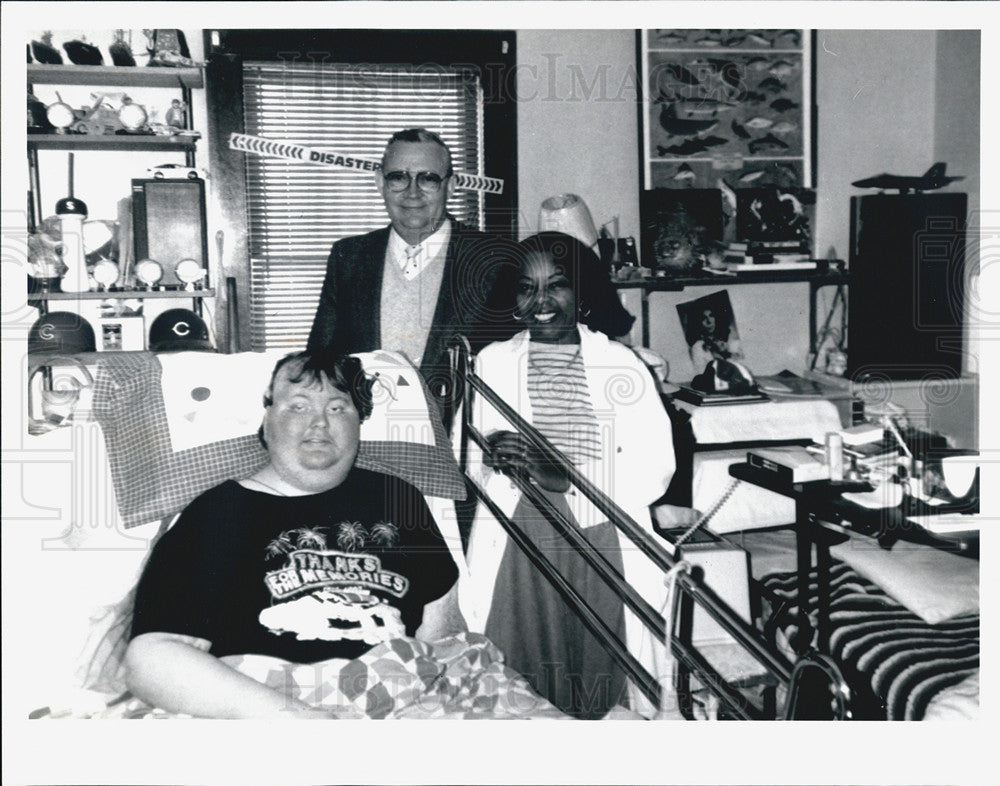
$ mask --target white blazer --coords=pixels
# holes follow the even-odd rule
[[[630,348],[580,324],[581,353],[591,405],[598,422],[604,450],[603,460],[587,462],[576,467],[649,533],[653,530],[648,506],[663,494],[676,468],[670,422],[651,373]],[[507,539],[506,531],[481,504],[472,527],[468,554],[469,588],[461,599],[462,610],[471,630],[483,632],[493,599],[494,586]],[[486,346],[476,358],[475,370],[485,383],[526,420],[532,423],[532,411],[527,389],[529,335],[526,330],[511,339]],[[623,535],[619,534],[626,580],[659,611],[665,596],[662,572]],[[649,633],[635,615],[626,609],[626,642],[629,649],[661,683],[665,690],[669,688],[669,658],[665,648]],[[505,514],[511,516],[521,495],[508,478],[483,464],[481,453],[472,446],[469,455],[468,473],[487,492]],[[471,423],[485,435],[514,427],[480,396],[475,397]],[[567,494],[568,505],[583,528],[600,523],[607,519],[575,489]],[[632,708],[649,713],[655,711],[631,685]]]

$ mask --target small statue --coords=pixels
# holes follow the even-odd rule
[[[181,30],[173,29],[145,29],[143,31],[149,42],[147,48],[151,55],[149,63],[150,66],[183,67],[192,67],[196,65],[190,57],[184,34]]]
[[[63,64],[63,60],[59,51],[52,46],[52,31],[45,31],[42,35],[40,40],[34,40],[31,44],[31,50],[35,61],[44,64]]]
[[[659,216],[658,234],[653,244],[656,266],[659,270],[680,273],[700,269],[703,265],[706,246],[705,229],[682,207]]]
[[[99,49],[85,40],[83,36],[78,39],[69,41],[64,43],[63,47],[72,63],[77,65],[92,66],[96,66],[103,65],[103,57]]]
[[[115,32],[115,40],[109,47],[109,51],[113,62],[115,66],[133,67],[137,65],[133,55],[130,43],[125,40],[127,32],[123,29],[117,29]]]
[[[186,104],[179,99],[173,99],[170,106],[165,115],[166,124],[181,130],[186,127]]]

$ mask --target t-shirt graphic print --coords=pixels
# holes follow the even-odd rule
[[[373,590],[402,600],[410,589],[409,578],[385,567],[377,555],[328,549],[329,528],[315,527],[283,531],[267,545],[267,557],[282,559],[280,566],[266,571],[264,580],[274,604],[259,613],[259,622],[275,634],[293,633],[298,640],[359,641],[373,645],[407,634],[400,610],[381,599]],[[367,532],[362,523],[344,521],[336,527],[338,545],[355,546],[370,540],[390,548],[398,542],[398,528],[392,522],[378,522]]]
[[[295,663],[311,663],[332,658],[355,659],[383,640],[413,635],[422,622],[424,606],[444,595],[455,583],[459,571],[419,490],[390,475],[354,468],[339,487],[313,495],[282,497],[248,489],[230,480],[206,492],[191,503],[174,526],[163,535],[154,548],[137,589],[131,637],[154,631],[175,633],[208,641],[213,656],[266,654]]]

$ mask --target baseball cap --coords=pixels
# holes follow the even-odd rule
[[[55,352],[67,354],[96,351],[95,333],[91,325],[84,317],[71,312],[59,311],[41,315],[30,328],[28,338],[28,353],[48,353]]]
[[[156,317],[151,326],[149,334],[149,350],[154,351],[216,351],[210,340],[206,323],[192,311],[178,308],[166,311]]]

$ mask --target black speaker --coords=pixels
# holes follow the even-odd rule
[[[931,194],[878,194],[851,198],[850,291],[848,313],[848,375],[855,381],[878,378],[896,379],[953,378],[961,375],[964,318],[966,221],[967,197],[963,192]]]
[[[208,270],[208,259],[204,180],[199,179],[133,179],[132,184],[132,218],[135,260],[153,259],[163,267],[163,278],[159,283],[168,286],[180,286],[184,283],[178,279],[175,272],[178,262],[184,259],[192,259]],[[208,286],[206,278],[202,283]]]

